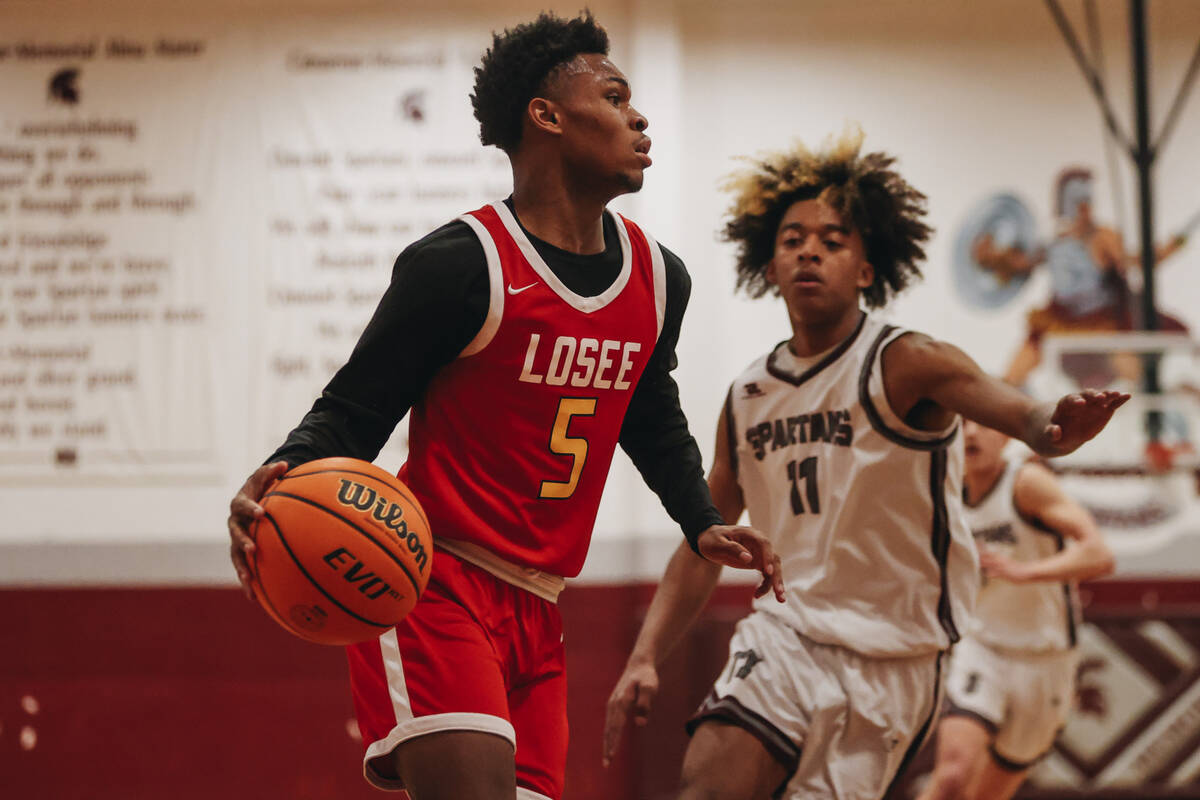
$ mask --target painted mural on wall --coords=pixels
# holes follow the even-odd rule
[[[1054,218],[1050,237],[1039,237],[1033,212],[1017,195],[1006,192],[987,197],[969,214],[957,233],[954,254],[955,288],[966,303],[979,308],[996,308],[1015,300],[1035,269],[1049,273],[1051,297],[1028,313],[1026,336],[1005,371],[1006,380],[1021,387],[1041,361],[1041,342],[1049,334],[1132,331],[1141,328],[1140,301],[1133,288],[1133,271],[1141,269],[1140,257],[1129,252],[1118,230],[1097,220],[1093,213],[1094,176],[1089,168],[1069,166],[1061,171],[1054,183]],[[1127,365],[1109,363],[1108,359],[1077,359],[1062,366],[1081,387],[1107,386]],[[1160,264],[1184,246],[1188,237],[1185,229],[1155,251]],[[1158,330],[1185,333],[1188,327],[1173,314],[1158,311]],[[1188,228],[1200,222],[1199,216]]]

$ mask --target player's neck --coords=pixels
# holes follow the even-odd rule
[[[863,313],[857,306],[832,322],[804,322],[792,319],[793,335],[789,343],[792,353],[800,357],[807,357],[822,353],[836,346],[855,332]]]
[[[516,216],[527,231],[539,239],[566,251],[586,255],[604,251],[603,213],[609,198],[571,190],[565,181],[556,178],[553,169],[543,172],[514,169],[513,205]]]
[[[964,486],[966,494],[966,501],[970,504],[976,504],[992,490],[1003,474],[1006,465],[1004,459],[1000,459],[995,462],[975,469],[964,469]]]

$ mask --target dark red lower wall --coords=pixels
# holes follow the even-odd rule
[[[313,800],[384,797],[363,782],[342,649],[309,645],[283,632],[235,589],[166,589],[0,590],[0,797],[117,799],[170,797],[179,800],[222,798]],[[563,596],[570,689],[572,737],[567,784],[568,800],[672,798],[685,740],[681,724],[703,696],[725,658],[728,635],[748,604],[749,587],[721,587],[705,614],[661,672],[662,690],[650,725],[632,732],[616,762],[607,771],[600,766],[600,740],[606,699],[622,667],[654,588],[639,586],[572,586]],[[1139,616],[1150,610],[1174,613],[1199,600],[1194,582],[1110,583],[1090,587],[1093,614]]]

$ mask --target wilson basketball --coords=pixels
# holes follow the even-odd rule
[[[250,530],[257,546],[250,559],[256,596],[269,615],[290,632],[306,640],[323,644],[348,644],[376,638],[400,621],[413,608],[428,581],[433,551],[428,519],[415,497],[395,476],[368,462],[347,458],[326,458],[295,467],[272,485],[259,503],[266,512]]]

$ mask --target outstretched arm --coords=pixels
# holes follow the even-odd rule
[[[920,334],[909,334],[888,345],[883,358],[886,392],[893,410],[903,418],[939,409],[963,416],[1023,441],[1039,455],[1056,456],[1070,453],[1100,432],[1116,410],[1130,398],[1123,392],[1089,390],[1064,396],[1055,403],[1037,403],[1014,387],[986,373],[965,353],[957,347]]]
[[[1106,576],[1113,572],[1115,564],[1113,555],[1089,512],[1065,493],[1052,472],[1038,464],[1027,464],[1020,469],[1014,488],[1014,503],[1022,514],[1073,542],[1056,554],[1043,559],[1024,562],[985,552],[981,552],[981,564],[989,577],[999,577],[1015,583],[1082,581]]]

